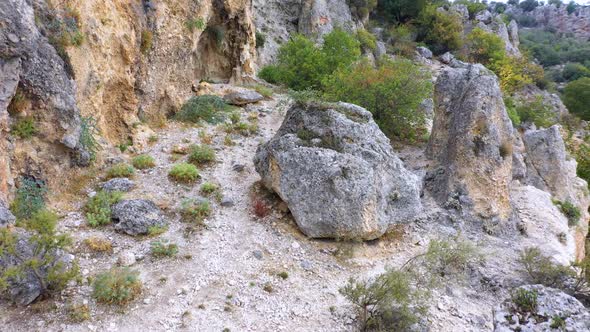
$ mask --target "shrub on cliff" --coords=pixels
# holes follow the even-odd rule
[[[417,21],[419,34],[417,39],[427,44],[434,54],[441,54],[450,51],[458,50],[462,47],[463,43],[462,39],[463,27],[460,17],[454,13],[446,13],[438,11],[436,5],[429,6],[422,10]]]
[[[486,65],[502,60],[506,57],[505,45],[502,39],[498,35],[484,31],[482,28],[477,27],[467,36],[468,46],[470,51],[468,57],[471,62],[480,63]]]
[[[570,112],[574,113],[584,120],[590,120],[590,78],[584,77],[568,84],[564,90],[564,103]]]
[[[228,105],[221,97],[210,95],[204,95],[202,96],[195,96],[191,98],[182,106],[180,111],[174,117],[177,121],[192,123],[198,123],[202,121],[213,124],[219,123],[225,120],[227,113],[233,109],[230,105]]]
[[[372,113],[376,122],[387,135],[405,139],[414,139],[418,136],[425,121],[425,114],[418,111],[418,107],[423,100],[432,94],[432,85],[430,81],[430,75],[408,60],[389,60],[383,59],[376,68],[366,61],[361,62],[351,68],[342,68],[333,75],[326,86],[325,96],[328,100],[349,102],[364,107]]]

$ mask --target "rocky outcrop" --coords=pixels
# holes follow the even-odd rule
[[[436,83],[434,100],[435,108],[434,123],[430,140],[427,149],[427,155],[435,162],[434,167],[426,179],[427,187],[439,202],[448,206],[460,207],[469,211],[478,217],[498,221],[505,221],[511,216],[512,210],[509,199],[509,186],[512,176],[512,162],[513,130],[504,105],[497,77],[481,65],[464,65],[443,70]]]
[[[133,236],[149,234],[151,228],[162,228],[167,226],[167,223],[161,211],[152,201],[139,199],[133,200],[124,200],[117,203],[112,207],[112,217],[115,229],[119,231]]]
[[[13,225],[15,223],[16,219],[14,215],[12,213],[6,206],[4,202],[0,200],[0,227],[5,227],[9,225]]]
[[[229,93],[224,96],[224,100],[229,104],[239,106],[243,106],[249,104],[259,102],[265,98],[259,93],[255,91],[249,90],[242,90],[244,91],[233,92]]]
[[[517,6],[509,6],[505,13],[518,17],[527,17],[533,20],[536,27],[552,29],[559,33],[570,33],[579,38],[587,40],[590,39],[590,6],[578,6],[572,13],[568,13],[566,4],[558,7],[552,4],[537,7],[533,10],[529,12],[525,12]]]
[[[45,157],[59,159],[63,165],[88,158],[78,158],[86,153],[79,142],[80,126],[80,113],[75,101],[76,87],[67,73],[65,63],[48,40],[37,28],[35,12],[29,1],[21,0],[7,0],[0,3],[0,45],[0,131],[2,135],[0,139],[0,199],[8,197],[8,193],[13,182],[13,171],[19,168],[32,169],[41,168],[43,173],[47,168],[42,166]],[[34,118],[42,149],[35,151],[22,142],[11,143],[6,141],[9,123],[25,116]],[[7,108],[16,94],[18,86],[19,102],[23,103],[25,99],[29,101],[28,106],[14,110],[17,114],[7,114]],[[11,163],[11,158],[15,149],[22,149],[26,155]],[[52,178],[50,174],[36,174],[45,178]]]
[[[407,170],[391,148],[389,141],[376,125],[368,111],[355,105],[341,103],[326,105],[295,105],[289,110],[283,123],[274,138],[259,147],[254,160],[256,168],[266,187],[276,192],[286,203],[300,229],[307,235],[314,238],[349,238],[370,240],[380,237],[392,224],[409,222],[415,219],[421,208],[419,196],[420,188],[417,177]]]
[[[500,332],[519,331],[554,331],[557,329],[565,331],[590,331],[590,313],[581,302],[559,290],[539,285],[525,285],[518,289],[536,293],[537,297],[537,305],[532,312],[523,312],[522,308],[516,303],[509,299],[494,309],[494,331]],[[554,323],[557,318],[563,319],[563,323]]]
[[[316,36],[321,39],[322,36],[330,32],[336,27],[350,31],[354,30],[358,26],[354,21],[349,7],[346,0],[303,0],[301,12],[298,24],[298,31],[305,35],[312,36]]]
[[[511,56],[516,56],[520,57],[521,55],[519,48],[518,24],[513,19],[507,26],[499,15],[492,17],[491,14],[482,16],[478,15],[476,18],[477,26],[485,31],[498,35],[502,40],[504,42],[506,53]]]
[[[132,190],[135,186],[135,183],[131,180],[127,178],[115,178],[107,181],[101,184],[101,189],[105,191],[112,192],[118,191],[121,192],[128,192]]]

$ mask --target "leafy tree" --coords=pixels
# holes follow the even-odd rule
[[[567,81],[574,81],[583,77],[590,77],[590,70],[583,65],[579,63],[569,63],[565,65],[565,66],[562,73],[563,78]]]
[[[458,50],[463,44],[462,39],[463,27],[462,22],[460,17],[454,13],[446,13],[437,11],[437,7],[433,5],[426,8],[422,11],[418,19],[419,31],[419,39],[427,44],[435,54],[441,54],[449,51]]]
[[[425,115],[417,111],[418,107],[423,100],[431,95],[432,87],[429,74],[425,72],[408,60],[388,60],[382,59],[376,68],[366,61],[361,62],[352,68],[342,68],[335,73],[326,84],[325,94],[327,99],[335,101],[341,101],[353,103],[364,107],[371,112],[382,130],[388,135],[408,139],[415,139],[419,130],[424,125]]]
[[[568,14],[572,14],[576,9],[577,7],[577,3],[576,5],[575,1],[570,1],[567,6],[566,9],[568,13]]]
[[[570,112],[574,113],[584,120],[590,120],[590,77],[584,77],[572,82],[568,84],[564,90],[564,103]]]
[[[325,59],[325,67],[322,72],[325,76],[330,74],[339,68],[348,66],[358,59],[361,55],[360,46],[358,39],[341,29],[335,29],[324,37],[324,42],[321,50]]]
[[[390,21],[402,23],[406,22],[412,19],[417,18],[422,11],[433,1],[425,0],[378,0],[378,12],[383,13]]]
[[[537,7],[539,6],[539,2],[535,0],[525,0],[520,3],[519,7],[525,11],[525,12],[529,12],[533,10]]]

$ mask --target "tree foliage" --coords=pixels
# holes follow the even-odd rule
[[[418,18],[417,22],[419,30],[418,40],[427,44],[435,54],[441,54],[450,51],[458,50],[463,44],[462,38],[463,28],[461,18],[456,14],[452,12],[447,13],[438,11],[436,5],[429,6],[422,10]]]
[[[590,120],[590,78],[584,77],[568,84],[564,90],[564,103],[570,112],[575,114],[584,120]]]

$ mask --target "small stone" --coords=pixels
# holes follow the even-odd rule
[[[123,252],[118,258],[118,265],[125,267],[128,267],[133,265],[136,263],[136,259],[134,254],[131,252]]]
[[[258,250],[254,250],[253,253],[253,255],[256,259],[261,260],[263,259],[263,255],[262,251]]]
[[[235,205],[235,203],[231,198],[225,197],[221,200],[220,204],[221,206],[226,207],[231,207]]]
[[[244,171],[245,167],[245,165],[241,164],[233,164],[232,166],[232,170],[237,172],[241,172]]]
[[[305,270],[306,271],[308,271],[312,270],[313,266],[313,265],[310,261],[304,260],[300,263],[301,268]]]
[[[151,303],[151,299],[147,298],[143,300],[143,303],[147,305]]]
[[[298,249],[300,248],[300,244],[296,241],[294,241],[291,246],[293,249]]]
[[[249,90],[244,91],[231,93],[224,96],[225,101],[230,104],[238,106],[241,106],[257,102],[262,100],[265,98],[261,94],[255,91]]]

